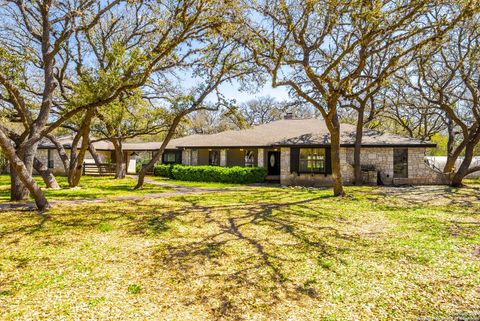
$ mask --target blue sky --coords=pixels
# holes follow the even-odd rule
[[[276,88],[272,88],[269,84],[266,84],[256,92],[246,92],[240,90],[241,85],[235,82],[233,83],[225,83],[220,86],[220,90],[224,96],[228,99],[235,99],[239,103],[245,102],[261,96],[270,96],[276,98],[277,101],[289,100],[287,88],[283,87]]]

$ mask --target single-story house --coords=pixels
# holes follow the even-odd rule
[[[198,165],[227,166],[254,166],[265,167],[268,171],[267,179],[278,181],[284,185],[329,186],[332,181],[330,136],[324,121],[320,119],[284,119],[242,130],[230,130],[215,134],[202,135],[198,134],[171,140],[162,157],[162,163],[173,163],[193,166]],[[364,184],[441,184],[446,182],[444,175],[430,166],[425,161],[427,148],[437,147],[433,143],[372,130],[364,130],[361,159]],[[345,184],[352,184],[354,180],[353,160],[354,156],[355,126],[347,124],[341,124],[341,144],[340,153],[342,178]],[[123,143],[129,173],[135,173],[135,163],[140,154],[145,160],[161,146],[161,142]],[[39,146],[40,160],[44,159],[57,174],[62,171],[61,163],[52,143],[47,142]],[[110,142],[101,141],[95,143],[95,147],[102,158],[102,162],[114,162],[114,149]],[[89,154],[86,162],[94,162]],[[68,150],[68,142],[68,138],[64,143]]]
[[[284,119],[242,130],[230,130],[215,134],[189,136],[171,140],[164,155],[164,161],[189,165],[237,166],[261,166],[267,168],[269,179],[277,180],[284,185],[331,186],[331,176],[330,135],[324,121],[320,119]],[[426,150],[437,146],[435,144],[372,130],[365,130],[362,144],[361,161],[365,184],[438,184],[445,183],[444,175],[436,171],[425,163]],[[341,124],[341,144],[340,153],[342,178],[345,184],[354,183],[354,146],[356,129],[353,125]],[[178,157],[178,150],[183,152]]]

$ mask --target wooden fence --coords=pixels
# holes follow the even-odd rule
[[[83,175],[96,176],[110,176],[115,175],[116,171],[116,164],[104,163],[98,165],[90,163],[84,163],[83,166]]]

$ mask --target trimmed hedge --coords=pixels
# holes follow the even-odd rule
[[[173,178],[172,173],[172,167],[175,165],[171,164],[160,164],[154,166],[154,175],[157,176],[171,178]]]
[[[267,170],[262,167],[241,167],[237,166],[233,167],[203,166],[165,165],[167,164],[155,165],[154,174],[157,176],[166,177],[186,181],[210,182],[233,183],[254,183],[263,182],[267,174]]]

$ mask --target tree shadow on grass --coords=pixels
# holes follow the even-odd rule
[[[391,210],[400,210],[406,207],[410,209],[420,209],[428,207],[442,207],[447,211],[454,211],[459,208],[480,208],[480,188],[474,187],[452,188],[454,187],[434,185],[436,186],[412,186],[390,187],[384,187],[372,189],[367,192],[356,192],[359,194],[367,194],[366,198],[373,203],[386,209]]]
[[[319,196],[298,200],[277,202],[265,204],[202,205],[198,197],[185,197],[180,200],[190,205],[182,209],[180,215],[186,215],[193,219],[195,226],[204,225],[207,232],[201,236],[180,238],[178,242],[172,240],[153,250],[153,259],[152,272],[168,270],[175,275],[175,279],[186,284],[206,279],[208,284],[215,284],[215,289],[209,289],[209,303],[215,302],[212,314],[217,318],[240,318],[244,307],[234,293],[242,293],[239,297],[252,290],[257,298],[271,307],[282,303],[281,297],[287,296],[295,300],[301,300],[306,296],[313,299],[326,295],[318,293],[314,286],[315,280],[304,279],[291,270],[293,266],[304,266],[306,258],[313,258],[319,262],[337,261],[339,255],[350,250],[348,243],[354,242],[358,245],[363,242],[358,236],[344,233],[332,226],[319,226],[309,225],[309,220],[318,219],[322,212],[312,210],[316,203],[327,197]],[[197,292],[196,299],[188,299],[185,304],[205,304],[201,289],[191,289]],[[329,237],[341,240],[342,246],[336,245],[328,241]],[[170,213],[166,218],[173,219]],[[208,272],[203,271],[208,266]],[[310,216],[304,213],[309,212]]]
[[[365,236],[355,232],[349,232],[345,222],[337,221],[336,214],[331,212],[331,203],[323,208],[322,203],[331,197],[321,193],[293,193],[286,189],[274,189],[270,195],[268,190],[232,191],[199,195],[186,195],[169,199],[167,203],[151,201],[126,201],[119,204],[114,202],[69,209],[63,212],[55,211],[43,222],[35,221],[19,224],[18,229],[0,230],[0,241],[18,239],[26,235],[34,235],[54,244],[56,235],[96,228],[102,224],[111,224],[136,242],[137,238],[148,238],[152,243],[146,251],[150,259],[140,263],[149,273],[148,278],[170,278],[182,304],[211,307],[211,319],[239,319],[248,314],[250,307],[258,304],[265,309],[280,307],[288,300],[304,301],[309,300],[316,302],[330,298],[328,293],[323,293],[318,283],[319,274],[337,276],[337,266],[343,265],[343,256],[355,251],[371,251],[370,243]],[[372,254],[382,256],[390,249],[377,246],[378,253]],[[404,249],[398,249],[397,257],[404,256]],[[313,268],[314,272],[299,272]]]

